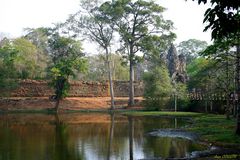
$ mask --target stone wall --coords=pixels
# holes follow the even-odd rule
[[[109,87],[109,83],[107,82],[90,82],[76,81],[72,81],[71,84],[70,90],[68,96],[71,97],[106,97],[110,96]],[[13,91],[12,91],[8,94],[13,97],[50,97],[48,96],[54,95],[54,90],[50,87],[49,87],[47,82],[45,81],[29,80],[24,80],[19,83],[19,84],[18,88]],[[115,97],[127,97],[129,92],[129,82],[127,81],[114,81],[114,93]],[[135,97],[139,97],[143,96],[143,83],[141,82],[136,82],[134,83],[135,89]],[[8,92],[6,91],[0,91],[3,92]]]
[[[87,82],[75,81],[77,82],[72,82],[71,85],[70,90],[68,95],[71,97],[105,97],[109,96],[109,86],[108,82]]]
[[[9,95],[12,97],[47,97],[51,95],[53,95],[54,91],[48,85],[46,81],[27,80],[26,80],[22,80],[18,85],[17,89],[11,91]]]
[[[114,81],[114,95],[117,97],[128,97],[129,95],[129,82],[127,81]],[[143,95],[143,91],[144,85],[143,87],[143,82],[139,81],[138,82],[134,82],[134,86],[135,90],[134,89],[135,95],[135,97],[142,97]]]

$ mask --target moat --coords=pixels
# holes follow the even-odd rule
[[[175,129],[185,127],[190,124],[189,119],[147,116],[148,117],[138,116],[127,116],[116,114],[115,115],[91,113],[92,114],[80,113],[73,113],[69,114],[52,115],[42,114],[7,114],[0,115],[0,160],[54,160],[79,160],[120,159],[176,158],[189,157],[192,152],[203,150],[206,148],[186,138],[151,136],[150,132],[160,129],[166,129],[171,128]]]

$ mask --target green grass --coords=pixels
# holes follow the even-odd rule
[[[236,121],[235,119],[227,120],[225,116],[221,115],[217,115],[207,114],[208,115],[203,115],[199,117],[195,117],[194,119],[195,123],[194,124],[189,130],[193,131],[201,135],[203,140],[213,142],[219,143],[236,144],[240,144],[240,136],[235,135]]]
[[[187,112],[170,112],[154,111],[132,111],[128,112],[125,112],[126,115],[139,116],[167,116],[182,117],[194,117],[204,115],[203,113]]]
[[[151,112],[126,112],[125,114],[129,115],[138,116],[151,116],[149,115],[156,116],[164,116],[185,117],[190,117],[192,118],[194,122],[191,126],[187,128],[187,130],[192,131],[200,135],[202,141],[206,141],[207,142],[225,146],[232,146],[240,148],[240,137],[235,134],[236,123],[236,119],[227,120],[225,116],[224,115],[208,114],[201,113],[187,112],[155,112],[149,111]]]

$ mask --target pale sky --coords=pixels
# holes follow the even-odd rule
[[[0,32],[7,33],[12,37],[16,37],[21,36],[23,32],[23,28],[29,28],[45,27],[50,26],[54,23],[63,22],[67,19],[69,14],[73,14],[78,10],[79,6],[79,0],[0,0]],[[196,2],[192,2],[192,0],[184,1],[186,0],[156,0],[157,4],[158,3],[167,9],[164,14],[164,18],[167,19],[172,20],[176,29],[175,32],[177,35],[177,40],[174,42],[176,43],[193,38],[210,42],[211,40],[211,36],[210,32],[203,32],[204,26],[202,23],[204,12],[208,7],[204,5],[199,6]]]

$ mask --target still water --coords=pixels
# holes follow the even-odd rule
[[[35,114],[16,114],[0,115],[0,160],[99,160],[104,159],[119,160],[154,158],[164,158],[173,157],[177,158],[184,157],[191,152],[203,149],[202,147],[192,141],[180,138],[157,137],[153,137],[147,134],[155,129],[168,128],[173,128],[182,127],[188,124],[186,119],[151,117],[129,117],[121,115],[75,113],[77,114],[61,114],[57,116],[53,115]]]

